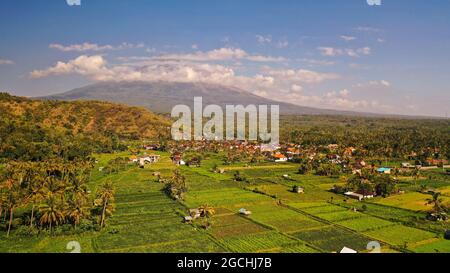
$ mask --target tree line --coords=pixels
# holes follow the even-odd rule
[[[0,183],[0,226],[6,230],[8,237],[13,228],[19,229],[22,233],[35,234],[41,231],[47,231],[51,233],[56,229],[63,226],[78,231],[95,229],[99,230],[104,227],[106,218],[111,215],[114,210],[114,189],[111,182],[105,182],[92,195],[87,186],[94,163],[90,161],[83,161],[63,162],[59,161],[23,162],[12,161],[8,163],[2,173]]]

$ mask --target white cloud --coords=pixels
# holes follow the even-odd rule
[[[53,66],[47,69],[43,70],[36,70],[30,73],[31,78],[40,78],[47,77],[53,75],[75,74],[79,74],[100,81],[110,80],[114,80],[115,73],[106,67],[106,62],[102,56],[90,56],[82,55],[77,58],[65,63],[66,62],[58,62]]]
[[[326,60],[307,59],[306,59],[302,59],[298,60],[304,62],[308,64],[308,66],[312,67],[319,66],[331,66],[335,64],[335,62]]]
[[[162,61],[147,59],[142,60],[140,64],[131,64],[109,65],[103,56],[98,55],[90,56],[83,55],[67,62],[58,62],[53,66],[43,70],[36,70],[30,73],[30,77],[35,79],[53,76],[75,74],[81,75],[95,81],[150,81],[193,82],[200,82],[220,84],[239,87],[249,90],[253,90],[256,88],[269,88],[274,82],[274,78],[270,76],[258,75],[252,77],[235,75],[235,71],[231,68],[222,65],[206,63],[175,61]]]
[[[371,48],[369,47],[365,47],[357,49],[357,53],[365,55],[370,55],[371,53]]]
[[[348,42],[351,41],[356,40],[356,37],[351,36],[341,35],[340,38]]]
[[[320,51],[323,56],[328,56],[332,57],[336,56],[343,55],[344,51],[343,50],[331,47],[318,47],[317,49]]]
[[[362,26],[360,26],[354,29],[357,31],[364,32],[375,32],[373,33],[381,32],[381,29],[376,28],[372,27]]]
[[[340,78],[340,76],[336,74],[332,73],[322,73],[309,70],[301,69],[297,70],[291,69],[285,70],[271,70],[267,71],[269,75],[274,76],[280,78],[284,80],[288,80],[296,82],[311,84],[316,84],[321,83],[327,80],[335,80]]]
[[[142,43],[137,44],[127,43],[123,43],[117,46],[107,45],[99,45],[94,43],[90,43],[86,42],[87,43],[79,44],[74,44],[65,46],[60,44],[51,44],[50,43],[49,48],[59,50],[65,52],[82,52],[95,51],[93,52],[112,50],[119,50],[137,48],[142,48],[146,46]]]
[[[237,48],[221,48],[205,52],[199,51],[194,53],[180,54],[170,54],[158,56],[153,59],[162,60],[174,60],[193,61],[197,62],[214,61],[239,60],[246,60],[256,62],[279,62],[287,60],[282,57],[275,57],[259,55],[251,55],[245,51],[241,49]]]
[[[382,80],[376,81],[378,80],[373,80],[366,83],[359,83],[354,85],[354,87],[356,87],[360,88],[373,86],[390,87],[391,85],[392,84],[388,81],[386,80]]]
[[[339,94],[344,97],[348,96],[350,92],[346,89],[342,89],[344,90],[339,91]]]
[[[190,47],[193,49],[197,50],[199,48],[197,44],[194,44]]]
[[[387,87],[391,86],[391,83],[385,80],[381,80],[380,83],[385,86]]]
[[[384,43],[385,41],[386,40],[382,38],[378,38],[377,41],[378,42],[380,43]]]
[[[370,47],[366,47],[355,49],[344,49],[329,47],[319,47],[317,48],[321,53],[321,55],[331,57],[333,57],[345,55],[351,57],[359,57],[362,55],[370,55],[371,53],[371,49]]]
[[[289,42],[286,40],[282,40],[284,41],[279,41],[277,44],[277,48],[281,48],[279,49],[285,48],[289,46]]]
[[[0,59],[0,65],[12,65],[15,63],[11,60],[5,59]]]
[[[284,100],[292,103],[306,106],[327,108],[344,110],[363,111],[367,112],[370,111],[375,111],[377,112],[385,110],[389,108],[389,106],[381,104],[377,101],[373,100],[361,100],[353,99],[349,98],[350,90],[345,89],[338,91],[332,91],[327,93],[323,95],[308,95],[297,93],[290,93],[284,96]]]
[[[304,89],[303,88],[302,86],[296,84],[292,84],[291,86],[291,90],[295,92],[300,92]]]
[[[258,43],[263,44],[271,43],[272,41],[272,37],[269,35],[266,36],[262,35],[257,35],[255,36]]]

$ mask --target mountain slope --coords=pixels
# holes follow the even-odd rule
[[[45,97],[45,99],[72,100],[86,99],[90,100],[94,99],[99,100],[122,103],[137,106],[142,106],[159,113],[170,113],[173,106],[180,104],[192,106],[194,97],[199,96],[203,97],[203,105],[216,104],[222,107],[227,104],[242,105],[256,104],[255,105],[265,104],[269,105],[274,104],[280,105],[280,110],[281,114],[308,115],[372,115],[353,112],[339,111],[306,107],[271,100],[257,96],[237,88],[229,87],[218,85],[198,83],[149,82],[125,82],[113,83],[108,82],[104,83],[99,83],[76,89],[70,91],[65,93]]]
[[[149,138],[157,136],[162,128],[166,128],[171,125],[168,120],[147,110],[147,109],[99,101],[75,101],[71,102],[61,101],[49,101],[35,100],[17,97],[4,98],[0,98],[0,112],[3,118],[18,119],[25,117],[34,122],[46,127],[58,128],[63,127],[70,130],[72,134],[83,133],[92,133],[107,132],[116,134],[121,137],[138,138]]]
[[[2,158],[38,161],[43,159],[57,157],[70,158],[83,156],[95,151],[115,151],[121,144],[118,140],[156,139],[162,136],[169,136],[170,120],[154,114],[144,108],[133,107],[105,102],[93,101],[76,101],[72,102],[36,100],[11,96],[5,93],[0,93],[0,153],[0,162]]]

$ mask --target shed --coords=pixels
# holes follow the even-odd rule
[[[293,188],[293,192],[296,193],[300,193],[298,194],[303,193],[301,194],[305,193],[305,191],[303,187],[295,186]]]
[[[246,215],[247,216],[252,214],[252,212],[245,209],[246,208],[242,208],[239,210],[239,214],[244,215]]]

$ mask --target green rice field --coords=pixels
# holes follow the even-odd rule
[[[114,174],[106,174],[97,169],[113,158],[130,154],[97,154],[98,163],[88,186],[92,191],[105,180],[112,181],[116,189],[116,212],[107,222],[107,228],[99,232],[87,232],[76,235],[44,234],[28,237],[13,233],[8,239],[4,233],[0,233],[0,252],[71,252],[66,247],[70,241],[79,241],[82,252],[117,252],[124,253],[143,252],[174,253],[193,252],[197,253],[218,252],[259,253],[295,253],[338,252],[345,246],[361,252],[369,252],[367,246],[369,242],[378,241],[386,252],[450,252],[450,241],[444,239],[442,230],[449,227],[447,222],[435,226],[424,221],[426,205],[422,204],[427,197],[418,192],[408,192],[403,195],[375,199],[364,203],[347,199],[328,190],[335,184],[342,183],[341,178],[334,178],[296,174],[296,164],[263,163],[250,166],[234,165],[222,166],[226,171],[222,174],[211,172],[211,165],[222,162],[213,156],[197,168],[174,166],[166,153],[161,153],[162,161],[141,169],[133,165]],[[154,172],[158,172],[164,177],[170,177],[177,167],[185,177],[188,190],[182,203],[171,199],[163,192],[163,185],[155,180]],[[184,223],[183,218],[189,210],[205,204],[214,208],[215,213],[210,220],[211,226],[206,230],[196,223]],[[247,178],[247,182],[235,182],[232,175],[237,170]],[[305,194],[292,193],[294,184],[305,188]],[[251,211],[251,215],[243,216],[238,213],[241,207]],[[447,199],[450,186],[450,181],[447,186],[441,187]],[[288,174],[290,179],[284,179],[283,174]]]

